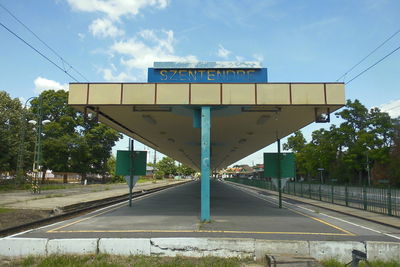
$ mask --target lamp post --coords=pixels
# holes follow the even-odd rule
[[[37,97],[29,97],[25,102],[22,112],[21,119],[20,132],[20,136],[19,151],[17,161],[17,171],[16,169],[17,177],[16,182],[18,183],[22,183],[24,174],[24,170],[23,168],[24,164],[25,144],[26,124],[26,107],[28,102]]]
[[[42,120],[42,97],[39,97],[37,120],[31,120],[28,122],[36,126],[36,137],[35,141],[34,158],[32,172],[33,170],[32,189],[32,193],[40,193],[40,187],[39,180],[40,172],[42,167],[41,162],[42,164],[42,146],[41,141],[43,125],[51,121],[47,120]]]
[[[324,168],[319,168],[316,170],[320,171],[320,183],[323,184],[323,174]]]
[[[371,177],[370,172],[369,157],[369,150],[367,146],[366,157],[367,162],[366,166],[367,172],[368,182],[368,186],[371,186]]]

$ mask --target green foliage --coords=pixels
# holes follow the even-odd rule
[[[196,173],[196,171],[188,166],[187,166],[183,164],[182,164],[177,167],[177,173],[181,175],[187,176],[192,175]]]
[[[207,267],[211,266],[220,267],[233,267],[246,266],[246,264],[251,264],[255,262],[249,259],[228,258],[208,257],[197,258],[179,257],[139,256],[121,256],[113,255],[100,254],[96,255],[51,255],[46,257],[38,256],[30,256],[26,258],[13,259],[12,266],[40,266],[44,267],[63,266],[122,266],[129,266],[144,267],[150,266],[173,267]]]
[[[378,260],[376,261],[372,261],[368,262],[368,263],[364,261],[360,261],[359,265],[357,266],[362,267],[376,266],[383,267],[400,267],[400,262],[396,261],[382,261]],[[340,262],[335,259],[328,259],[322,261],[322,266],[325,267],[341,267],[350,266],[348,265]]]
[[[27,127],[26,122],[24,123],[23,119],[24,111],[18,98],[12,99],[9,94],[3,91],[0,91],[0,172],[9,171],[15,171],[17,166],[17,160],[20,147],[21,127]],[[28,153],[33,143],[33,138],[27,138],[27,142],[31,142],[23,148],[27,153],[24,154],[29,158],[32,154]],[[32,135],[32,130],[30,130],[28,137]]]
[[[111,150],[115,143],[122,137],[119,133],[105,125],[94,121],[85,121],[82,114],[74,110],[67,104],[68,92],[49,90],[42,92],[41,96],[43,100],[42,106],[43,114],[43,118],[52,121],[44,126],[43,149],[44,168],[56,171],[60,171],[64,172],[68,171],[81,173],[84,178],[87,173],[96,173],[105,175],[110,172],[108,161],[111,156]],[[32,102],[32,112],[36,113],[38,109],[38,99]]]
[[[161,179],[165,176],[176,175],[183,175],[185,176],[192,175],[196,172],[193,169],[185,165],[181,164],[178,166],[175,164],[175,160],[169,157],[164,157],[164,158],[155,164],[149,163],[148,165],[155,168],[155,175],[156,179]]]
[[[84,120],[83,114],[75,110],[67,104],[68,92],[48,90],[41,93],[42,120],[51,120],[43,126],[42,147],[43,169],[50,169],[57,172],[80,172],[84,178],[87,173],[105,174],[110,173],[108,161],[111,156],[111,150],[115,143],[123,136],[106,125],[97,122]],[[22,169],[26,170],[32,167],[33,149],[36,133],[31,125],[26,122],[32,119],[38,121],[39,98],[33,98],[30,109],[24,110],[19,100],[11,98],[6,92],[0,91],[0,171],[16,171],[18,154],[22,151],[24,165]]]
[[[391,177],[393,183],[400,183],[400,172],[393,166],[399,166],[399,146],[396,147],[396,128],[394,124],[397,120],[392,120],[387,113],[381,112],[377,107],[369,110],[357,100],[353,102],[348,100],[344,109],[335,114],[344,121],[338,126],[332,125],[329,130],[321,129],[317,130],[312,133],[312,140],[307,144],[301,132],[295,132],[282,147],[286,150],[291,150],[296,153],[296,158],[297,172],[299,176],[311,178],[316,177],[318,168],[323,168],[325,180],[336,179],[343,183],[353,183],[364,184],[367,182],[368,172],[367,167],[371,168],[375,166],[375,170],[381,169],[381,176]]]
[[[111,155],[107,162],[107,171],[110,175],[111,177],[111,181],[112,183],[116,183],[125,182],[125,180],[123,176],[119,176],[115,174],[116,168],[116,157],[113,155]]]
[[[164,172],[165,175],[173,175],[177,174],[177,167],[175,164],[175,160],[169,157],[164,157],[163,159],[158,162],[157,161],[156,167],[157,171],[161,171]]]
[[[163,179],[165,176],[165,172],[161,170],[156,170],[154,174],[155,179]]]

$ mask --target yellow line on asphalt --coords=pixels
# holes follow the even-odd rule
[[[46,232],[49,233],[56,232],[57,230],[73,225],[93,218],[109,212],[119,209],[121,205],[127,204],[125,203],[127,202],[123,202],[115,205],[119,205],[117,207],[98,213],[92,216],[86,217],[81,219],[59,227],[52,229]],[[133,198],[132,201],[135,202],[154,195],[160,193],[160,191],[158,191],[151,194],[144,195],[139,197]],[[170,189],[171,188],[167,188],[166,190]],[[185,184],[187,183],[182,183]]]
[[[80,230],[58,231],[59,230],[78,223],[88,220],[101,215],[115,210],[120,208],[120,206],[98,213],[92,216],[90,216],[50,230],[46,233],[103,233],[119,233],[123,232],[142,233],[148,232],[159,233],[222,233],[263,234],[277,234],[300,235],[313,235],[348,236],[355,236],[355,234],[341,228],[325,221],[321,219],[308,215],[290,208],[286,205],[283,205],[288,209],[296,213],[304,216],[329,226],[340,231],[345,234],[335,233],[321,233],[299,232],[273,232],[245,231],[205,230],[141,230]],[[272,202],[258,196],[253,195],[253,196],[273,204],[277,204]],[[137,199],[141,199],[147,196],[143,196]],[[121,203],[122,205],[126,203]]]
[[[348,231],[343,229],[338,226],[332,224],[323,220],[312,216],[293,209],[288,207],[287,205],[281,205],[291,211],[309,218],[319,222],[326,225],[343,232],[347,234],[345,235],[352,236],[356,236],[356,235]],[[272,204],[277,205],[277,204],[273,202],[266,199],[260,197],[251,193],[250,195],[263,200]]]
[[[244,231],[222,230],[70,230],[54,231],[53,229],[52,233],[219,233],[250,234],[276,234],[299,235],[313,235],[336,236],[351,236],[354,234],[338,233],[321,233],[299,232],[274,232],[252,231]]]
[[[52,229],[46,232],[49,233],[56,232],[57,230],[73,225],[78,223],[84,221],[91,219],[98,216],[112,211],[120,208],[119,205],[118,207],[111,209],[105,211],[85,218],[79,219],[81,220],[74,221],[65,225],[63,225],[59,227]],[[127,204],[125,203],[121,203],[121,205],[123,204]]]
[[[352,233],[346,230],[345,230],[338,226],[332,224],[321,219],[303,213],[292,209],[286,206],[286,208],[296,213],[300,214],[304,216],[312,219],[321,223],[329,226],[345,233],[348,235],[353,236],[355,236],[356,235]]]

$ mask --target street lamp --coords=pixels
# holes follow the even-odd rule
[[[42,97],[39,97],[39,103],[38,107],[37,120],[31,120],[28,122],[36,126],[36,135],[35,146],[34,155],[33,168],[32,170],[34,174],[33,176],[32,183],[32,192],[35,193],[40,193],[39,176],[42,167],[41,162],[42,164],[42,146],[41,141],[43,125],[50,122],[50,120],[43,120],[42,122]]]
[[[17,161],[17,177],[16,181],[21,184],[23,179],[24,173],[23,169],[24,163],[25,143],[26,125],[26,107],[28,102],[37,97],[29,97],[25,102],[22,112],[21,118],[20,133],[19,137],[20,135],[19,151]]]
[[[368,182],[368,186],[371,186],[371,177],[370,172],[369,157],[369,149],[367,146],[366,157],[367,162],[366,166],[367,172]]]
[[[320,183],[323,184],[323,174],[324,168],[319,168],[316,170],[320,171]]]

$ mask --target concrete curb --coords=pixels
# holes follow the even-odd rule
[[[206,256],[229,257],[251,257],[259,260],[264,258],[266,254],[288,254],[314,257],[318,260],[334,258],[342,262],[351,262],[351,251],[355,249],[366,252],[369,260],[400,260],[400,243],[367,241],[363,242],[346,241],[342,242],[334,241],[292,241],[226,238],[113,238],[63,239],[27,238],[1,238],[0,243],[0,256],[13,257],[33,255],[74,254],[93,254],[102,253],[122,255],[147,255],[201,257]]]

